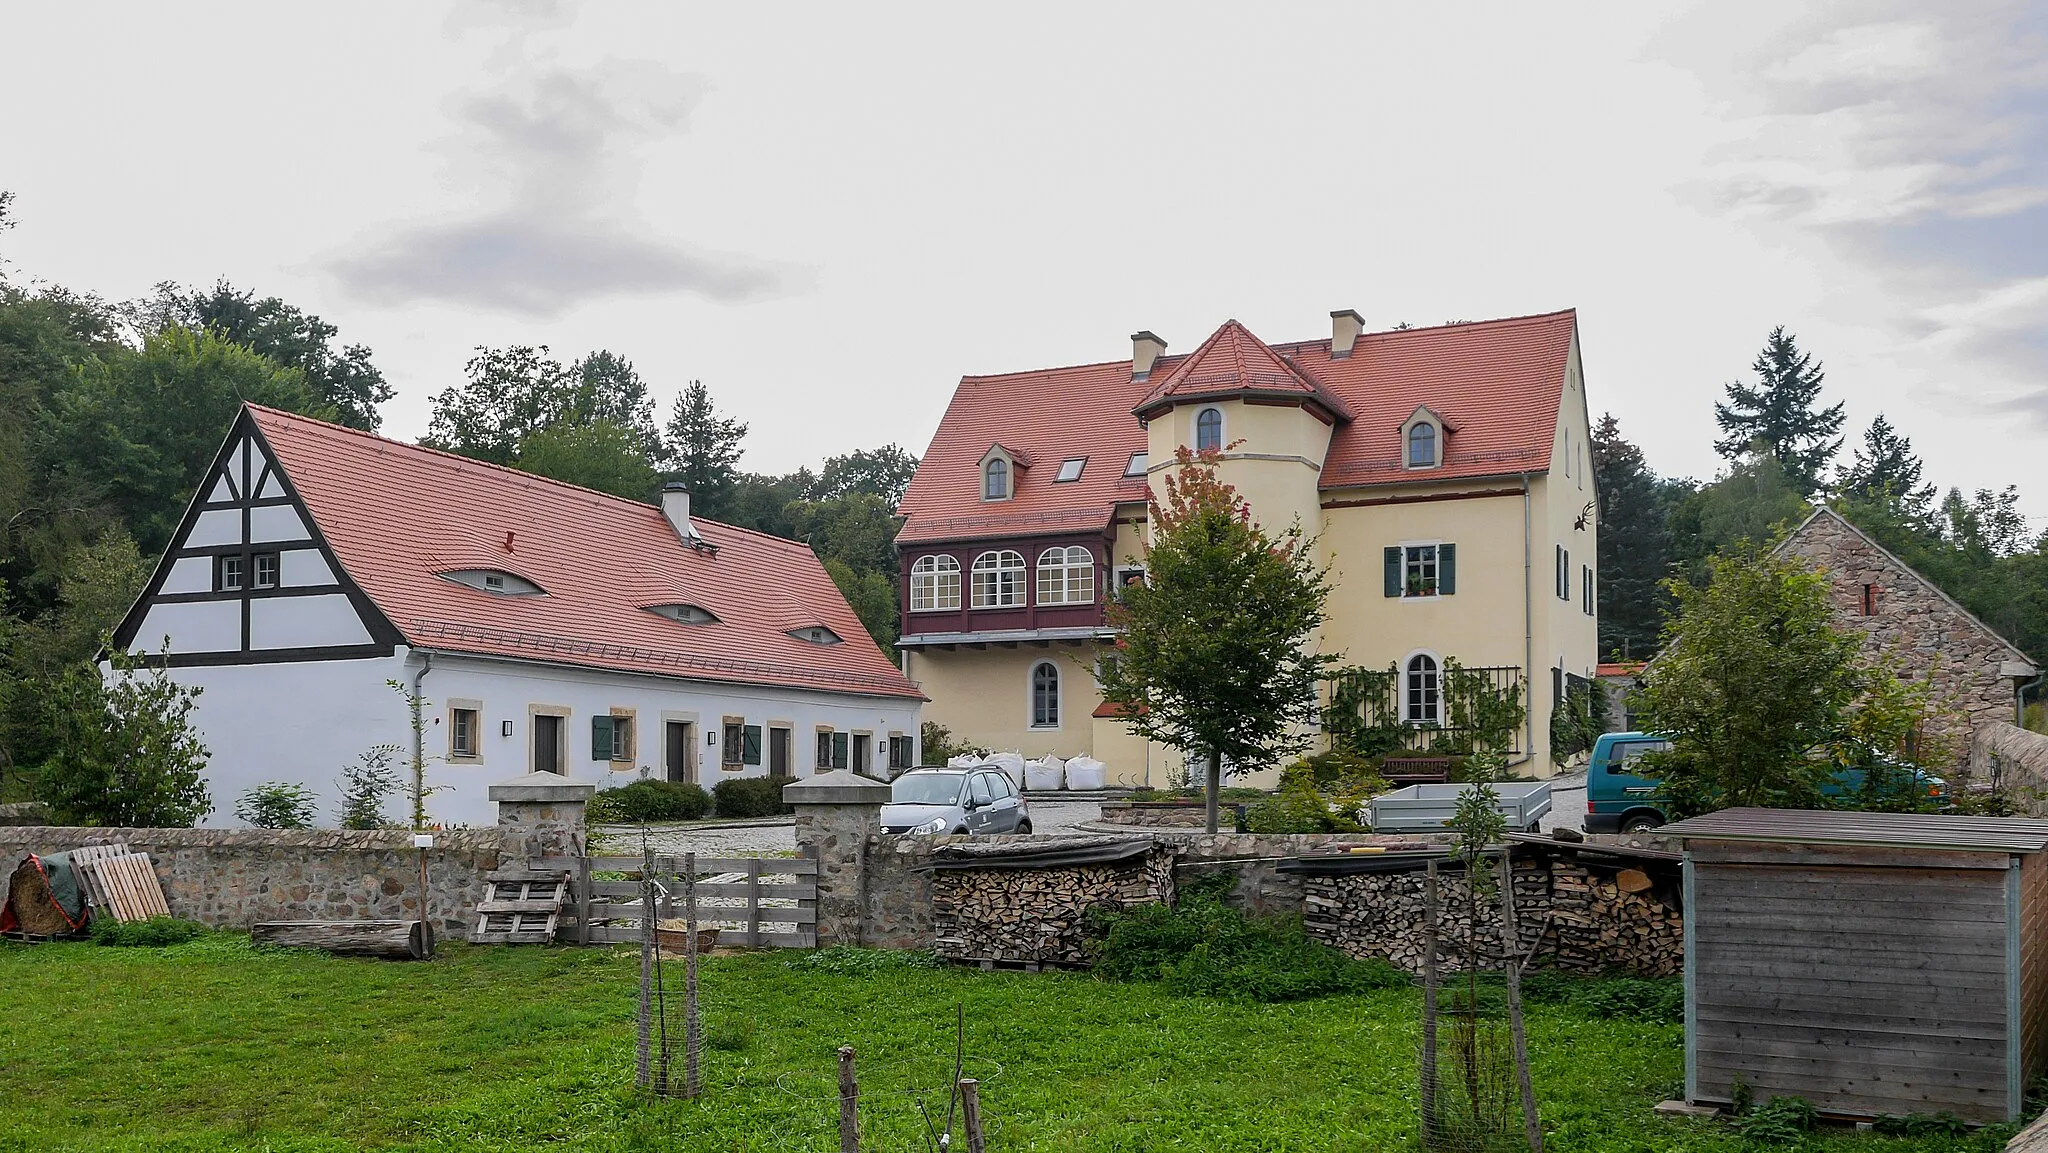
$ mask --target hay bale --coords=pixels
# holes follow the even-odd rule
[[[10,877],[8,904],[17,927],[25,933],[46,936],[65,935],[76,931],[57,901],[41,868],[34,859],[23,859]]]

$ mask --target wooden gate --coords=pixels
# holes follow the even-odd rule
[[[701,926],[720,928],[719,944],[746,947],[815,947],[816,938],[817,861],[805,858],[695,858],[697,918]],[[566,872],[571,879],[568,905],[557,931],[557,942],[585,945],[640,942],[641,934],[643,858],[637,855],[547,858],[534,863],[535,869]],[[682,856],[658,855],[654,860],[658,920],[680,926],[685,918]]]

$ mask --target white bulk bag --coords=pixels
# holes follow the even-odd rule
[[[1066,788],[1073,790],[1099,790],[1105,786],[1106,766],[1104,762],[1084,755],[1067,761],[1065,766]]]
[[[979,767],[982,763],[982,759],[978,756],[971,754],[964,754],[951,757],[947,763],[949,768],[960,769],[969,769]]]
[[[1025,788],[1032,791],[1058,790],[1064,786],[1064,762],[1055,755],[1049,754],[1042,758],[1026,762],[1023,769]]]
[[[997,768],[1009,779],[1013,787],[1022,788],[1024,784],[1024,773],[1025,761],[1020,753],[1012,751],[994,753],[980,761],[983,767]]]

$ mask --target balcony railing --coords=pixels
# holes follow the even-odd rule
[[[1519,666],[1466,667],[1446,658],[1430,680],[1427,676],[1413,681],[1395,664],[1382,669],[1347,668],[1331,675],[1323,725],[1333,744],[1370,757],[1405,749],[1437,755],[1466,755],[1487,750],[1511,757],[1520,755],[1527,708],[1526,680]]]

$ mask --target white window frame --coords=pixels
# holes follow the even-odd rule
[[[243,592],[250,582],[245,555],[237,553],[227,553],[216,558],[215,591],[226,592]],[[234,570],[230,579],[230,565]]]
[[[1439,540],[1399,541],[1402,559],[1400,601],[1433,602],[1441,598],[1441,545],[1446,542]],[[1412,594],[1408,590],[1408,580],[1411,564],[1410,551],[1425,548],[1432,550],[1426,566],[1435,573],[1436,591]]]
[[[961,607],[962,575],[960,563],[956,557],[944,553],[922,556],[911,567],[910,612],[937,612],[958,611]]]
[[[1131,453],[1124,474],[1125,477],[1144,476],[1149,470],[1149,452],[1145,451]]]
[[[988,502],[1008,501],[1015,494],[1014,463],[1004,456],[997,454],[983,461],[980,467],[982,496],[983,501]],[[1003,491],[998,495],[992,495],[990,479],[999,467],[1003,483]]]
[[[1440,726],[1444,724],[1443,659],[1436,653],[1429,650],[1414,650],[1402,658],[1400,665],[1400,681],[1399,686],[1400,716],[1404,725],[1416,727],[1432,724]],[[1433,667],[1431,674],[1434,680],[1433,690],[1435,698],[1434,717],[1418,718],[1411,715],[1410,700],[1410,680],[1413,663],[1418,659],[1428,659]]]
[[[1026,603],[1025,561],[1021,552],[1009,549],[984,551],[974,559],[970,568],[971,582],[970,602],[973,609],[1003,609],[1024,607]],[[1007,579],[1014,600],[1001,596]],[[984,597],[985,585],[991,595]]]
[[[1056,662],[1049,660],[1039,660],[1031,664],[1027,676],[1027,728],[1046,732],[1063,728],[1063,699],[1064,677]],[[1050,722],[1041,720],[1039,693],[1039,674],[1042,669],[1051,672]]]
[[[1092,551],[1081,545],[1047,547],[1039,556],[1036,568],[1035,596],[1037,605],[1079,605],[1095,603],[1095,559]],[[1049,576],[1051,580],[1054,596],[1047,596]]]
[[[1054,483],[1073,483],[1080,481],[1089,457],[1083,456],[1064,459],[1054,479]]]
[[[1202,423],[1204,418],[1213,413],[1216,419],[1216,442],[1212,450],[1220,452],[1228,442],[1227,431],[1227,416],[1219,406],[1209,405],[1197,410],[1193,419],[1191,440],[1195,451],[1199,453],[1210,450],[1202,447]]]
[[[482,731],[484,723],[484,714],[482,701],[474,699],[452,698],[446,702],[448,717],[448,760],[474,764],[482,760]],[[461,744],[457,716],[461,713],[468,713],[471,717],[471,727],[469,745],[466,751]]]

